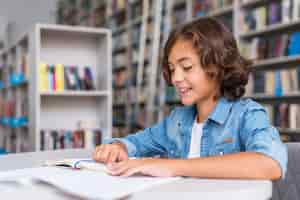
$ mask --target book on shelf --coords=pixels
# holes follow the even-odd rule
[[[50,91],[54,91],[77,90],[95,90],[94,76],[92,70],[90,66],[81,67],[75,66],[65,66],[61,64],[52,65],[48,65],[44,63],[41,63],[39,69],[39,76],[40,90],[41,92]]]
[[[39,89],[41,92],[46,91],[48,91],[48,83],[49,85],[48,76],[47,65],[45,63],[41,63],[39,67]]]
[[[59,149],[80,148],[93,148],[102,143],[102,133],[100,129],[98,128],[79,128],[81,129],[73,130],[63,130],[65,129],[56,130],[42,129],[40,133],[41,134],[40,141],[41,146],[41,150],[52,150]]]
[[[293,20],[299,20],[300,18],[300,0],[293,0],[293,1],[292,16]]]
[[[28,53],[24,53],[21,57],[21,71],[25,76],[26,79],[29,80],[29,74],[30,76],[29,72],[30,74],[29,69],[29,57]]]
[[[247,9],[242,11],[242,16],[240,21],[239,22],[243,32],[245,33],[250,30],[254,31],[255,30],[260,30],[270,25],[284,23],[290,23],[288,22],[299,20],[299,15],[300,5],[299,0],[283,0],[281,1],[271,1],[267,5],[263,5],[255,8],[253,9]]]
[[[281,103],[273,105],[269,104],[263,104],[263,105],[267,112],[271,123],[276,127],[287,129],[299,129],[300,127],[300,105],[296,104]]]
[[[194,16],[199,17],[201,17],[209,14],[213,12],[226,7],[234,5],[232,0],[203,0],[201,1],[194,1],[193,10],[194,8],[193,14],[194,12]]]
[[[283,23],[287,23],[291,21],[292,17],[292,0],[282,0],[282,9],[281,7],[282,12],[281,10],[282,16],[282,21]]]
[[[174,11],[174,16],[172,18],[172,22],[173,26],[176,26],[182,24],[186,21],[185,18],[186,20],[186,16],[187,14],[185,9],[179,9]]]
[[[280,58],[280,57],[285,58],[284,56],[291,56],[300,55],[300,34],[297,32],[289,34],[282,34],[274,36],[264,37],[258,37],[253,39],[249,42],[242,43],[241,46],[242,54],[247,57],[255,61],[261,61],[265,59]],[[253,81],[248,83],[254,86],[247,86],[248,88],[252,88],[252,90],[248,89],[247,94],[250,95],[254,93],[264,93],[270,95],[280,96],[294,92],[299,91],[300,77],[299,79],[300,72],[299,67],[295,66],[295,67],[287,69],[270,70],[264,71],[259,70],[252,73]],[[276,67],[276,64],[272,65]]]
[[[56,91],[63,91],[65,89],[64,82],[65,84],[64,75],[64,68],[62,64],[58,64],[56,65],[55,66],[55,82],[56,88],[55,86]]]

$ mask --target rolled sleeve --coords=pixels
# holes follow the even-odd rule
[[[261,153],[272,158],[273,160],[277,161],[281,169],[281,178],[284,178],[287,168],[287,150],[286,145],[282,143],[277,129],[272,126],[269,121],[267,114],[265,110],[262,106],[255,106],[247,110],[244,116],[245,117],[243,126],[242,131],[242,138],[244,142],[246,151],[255,152]]]
[[[169,118],[166,118],[161,121],[153,126],[137,132],[135,134],[131,134],[123,138],[115,138],[103,141],[105,142],[103,143],[109,144],[115,142],[122,142],[126,147],[128,152],[128,156],[131,157],[137,157],[158,156],[162,156],[166,154],[166,145],[167,141],[165,132],[167,120]]]

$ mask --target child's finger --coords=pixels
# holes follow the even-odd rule
[[[108,161],[106,162],[110,163],[115,162],[117,161],[119,152],[117,151],[111,151],[108,157]]]

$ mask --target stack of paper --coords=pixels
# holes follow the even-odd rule
[[[111,176],[106,173],[102,171],[77,170],[71,168],[45,167],[39,167],[37,168],[30,168],[26,169],[3,172],[0,173],[0,182],[4,180],[15,180],[27,178],[32,178],[30,177],[41,179],[53,184],[67,191],[81,196],[86,198],[97,199],[114,199],[121,198],[140,191],[144,190],[153,186],[168,183],[176,180],[180,178],[159,178],[142,176],[126,177],[128,178]]]

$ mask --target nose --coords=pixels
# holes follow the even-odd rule
[[[178,83],[184,80],[184,75],[181,69],[180,71],[180,67],[179,69],[177,69],[179,68],[175,69],[172,75],[172,80],[174,84]]]

